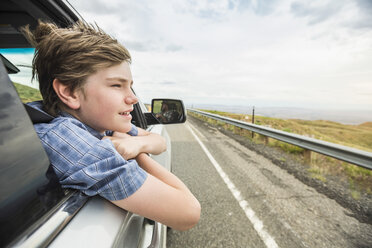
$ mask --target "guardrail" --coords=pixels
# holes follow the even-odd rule
[[[218,115],[197,110],[193,109],[187,109],[188,111],[219,121],[244,129],[275,139],[294,145],[301,147],[307,150],[313,151],[319,153],[354,164],[372,170],[372,153],[328,142],[315,139],[300,135],[290,133],[263,126],[253,124]]]

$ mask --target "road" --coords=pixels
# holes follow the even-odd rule
[[[172,140],[172,170],[178,177],[182,179],[199,200],[202,207],[201,219],[197,226],[186,232],[168,230],[167,247],[171,248],[180,247],[184,248],[191,247],[289,247],[372,247],[372,225],[361,223],[353,217],[351,212],[312,188],[304,184],[269,160],[248,149],[220,132],[215,128],[189,116],[186,124],[168,126],[167,129]]]

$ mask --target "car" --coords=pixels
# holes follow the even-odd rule
[[[33,48],[19,31],[20,26],[30,25],[31,29],[36,26],[39,19],[53,22],[62,27],[66,27],[79,20],[80,16],[67,2],[60,0],[1,0],[0,5],[1,16],[0,35],[0,158],[0,247],[127,247],[165,247],[167,227],[161,224],[121,209],[99,196],[86,198],[76,190],[62,188],[52,169],[48,158],[33,127],[34,123],[50,121],[53,117],[32,108],[21,101],[12,81],[19,79],[30,80],[31,71],[30,67],[32,56]],[[139,127],[163,136],[167,142],[167,151],[163,153],[152,157],[167,169],[171,171],[171,143],[164,124],[182,123],[186,121],[186,114],[184,106],[181,100],[173,99],[153,99],[152,104],[152,112],[140,101],[134,106],[132,123]],[[156,117],[154,110],[158,109],[164,103],[176,104],[179,112],[178,118],[166,123]]]

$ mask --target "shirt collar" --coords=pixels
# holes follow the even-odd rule
[[[62,111],[58,113],[60,114],[59,115],[64,117],[71,118],[77,121],[83,125],[88,132],[94,136],[99,139],[103,139],[102,138],[107,135],[105,133],[101,133],[97,131],[89,126],[85,124],[69,113],[67,112]]]

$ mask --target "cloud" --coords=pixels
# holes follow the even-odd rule
[[[212,20],[215,22],[222,22],[229,19],[235,13],[241,13],[248,12],[252,13],[256,15],[263,16],[268,15],[274,12],[275,8],[279,2],[278,0],[267,0],[263,1],[257,0],[217,0],[213,1],[207,0],[189,0],[185,1],[181,0],[179,1],[172,1],[173,7],[175,11],[182,14],[191,15],[201,19],[208,20]]]
[[[126,48],[130,51],[138,51],[142,52],[151,50],[150,47],[149,43],[133,41],[125,41],[124,44]]]
[[[369,13],[371,13],[372,9],[372,1],[368,0],[356,0],[357,5],[363,10]]]
[[[76,10],[80,13],[79,9],[83,9],[85,13],[89,12],[94,13],[98,15],[102,15],[101,14],[105,15],[110,12],[113,16],[117,13],[121,13],[122,17],[126,15],[126,10],[129,9],[125,7],[127,6],[124,2],[120,2],[109,0],[111,1],[94,0],[90,0],[89,3],[88,3],[84,1],[71,1],[71,2]]]
[[[160,82],[157,84],[166,85],[175,85],[176,83],[177,82],[165,81],[164,82]]]
[[[372,1],[370,0],[357,0],[356,2],[356,6],[358,10],[357,16],[354,20],[350,22],[349,26],[353,28],[360,29],[371,29],[372,27]]]
[[[291,13],[298,17],[308,17],[309,21],[308,23],[309,25],[313,25],[318,23],[323,22],[331,18],[339,13],[343,6],[343,5],[342,1],[329,1],[327,2],[323,5],[316,5],[312,3],[314,2],[306,2],[300,1],[302,2],[295,2],[291,4]]]
[[[180,1],[176,2],[173,6],[177,12],[180,12],[186,14],[190,14],[200,18],[217,20],[223,18],[227,13],[235,8],[235,2],[237,1],[223,0],[210,1],[206,0],[190,0],[186,1]]]
[[[237,10],[241,12],[242,11],[249,10],[253,11],[256,15],[265,16],[270,14],[274,12],[276,5],[277,7],[278,1],[276,0],[263,0],[265,1],[253,0],[248,1],[246,0],[239,0],[241,1],[236,1]]]
[[[172,44],[168,44],[170,45],[166,46],[165,50],[170,52],[174,52],[179,51],[183,49],[183,47],[178,45]]]
[[[146,52],[156,51],[161,52],[165,51],[166,52],[175,52],[183,50],[183,47],[179,45],[172,44],[164,45],[162,46],[159,42],[151,41],[144,42],[132,41],[124,41],[123,43],[124,45],[129,51]]]
[[[372,1],[368,0],[362,0],[350,1],[344,0],[342,1],[329,1],[319,4],[315,2],[307,2],[301,1],[295,2],[291,4],[291,13],[295,16],[301,18],[308,18],[308,25],[313,25],[328,21],[329,20],[333,20],[335,25],[341,27],[345,27],[353,29],[368,29],[372,28]]]

